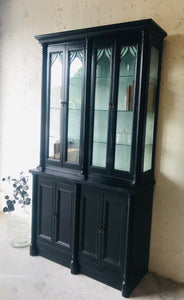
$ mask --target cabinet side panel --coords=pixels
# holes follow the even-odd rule
[[[147,271],[148,267],[149,255],[150,237],[151,225],[152,207],[153,195],[153,186],[150,185],[142,191],[137,194],[135,201],[134,216],[133,229],[132,252],[132,261],[134,266],[139,269],[143,269]]]
[[[124,297],[128,296],[142,279],[148,270],[149,254],[150,241],[151,221],[152,210],[153,190],[153,185],[149,185],[142,190],[137,193],[131,200],[130,210],[129,231],[128,242],[127,259],[127,263],[125,273],[125,280],[123,284],[123,290],[122,292]]]

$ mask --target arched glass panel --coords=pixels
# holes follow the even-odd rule
[[[50,56],[50,96],[49,119],[50,123],[49,130],[49,158],[60,160],[60,126],[61,110],[61,106],[62,84],[62,79],[63,57],[63,53],[61,52],[59,53],[52,53]]]
[[[93,143],[92,165],[99,167],[106,167],[107,142],[108,124],[109,103],[110,95],[110,77],[111,55],[111,49],[97,49],[96,58],[96,69],[95,90],[94,113]]]
[[[116,132],[115,151],[115,155],[114,168],[118,170],[126,171],[130,171],[131,148],[132,142],[132,133],[133,113],[134,105],[135,83],[136,61],[137,49],[133,46],[121,47],[120,58],[119,83],[118,92],[117,115]]]
[[[79,164],[80,144],[81,121],[81,115],[82,95],[83,73],[83,51],[69,51],[69,85],[68,108],[68,120],[67,143],[67,161],[73,163]]]

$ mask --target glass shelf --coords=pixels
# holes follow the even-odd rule
[[[82,80],[82,77],[70,77],[70,81],[71,79],[72,81],[75,80]]]
[[[50,109],[59,110],[62,108],[60,107],[56,107],[50,106]]]
[[[104,110],[102,109],[95,109],[94,112],[109,112],[109,110],[105,109]]]
[[[122,146],[131,147],[132,146],[131,142],[130,144],[122,143],[116,143],[116,146]]]
[[[133,110],[117,110],[118,114],[119,112],[122,113],[133,113]]]
[[[107,142],[105,141],[99,141],[93,140],[93,144],[94,143],[107,144]]]
[[[70,108],[67,110],[71,111],[81,113],[81,109],[79,108]]]
[[[134,80],[135,75],[133,74],[129,74],[131,75],[120,75],[119,78],[133,78]]]
[[[109,82],[109,77],[105,76],[96,76],[96,79],[108,79]]]
[[[67,139],[68,143],[80,142],[79,141],[81,140],[79,138],[75,138],[71,137],[73,138],[68,137]]]

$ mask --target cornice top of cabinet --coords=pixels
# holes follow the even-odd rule
[[[142,20],[134,21],[131,22],[119,23],[111,25],[107,25],[95,27],[73,30],[61,32],[45,34],[41,35],[36,35],[35,38],[42,44],[54,43],[67,41],[70,40],[82,39],[87,38],[107,35],[115,33],[117,34],[120,33],[124,33],[128,31],[138,31],[147,30],[158,36],[160,39],[164,39],[167,35],[167,33],[156,23],[151,19],[146,19]]]

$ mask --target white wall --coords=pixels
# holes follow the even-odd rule
[[[157,0],[153,1],[149,0],[100,0],[51,0],[0,0],[0,28],[1,32],[0,39],[0,176],[11,174],[23,169],[27,170],[38,165],[39,161],[41,73],[41,47],[33,36],[39,34],[129,21],[147,18],[153,19],[169,33],[164,44],[163,63],[161,84],[157,144],[155,177],[157,182],[155,189],[153,211],[153,218],[151,240],[150,263],[150,270],[166,276],[180,282],[184,282],[184,182],[183,178],[184,162],[184,137],[183,133],[184,123],[184,11],[184,0]]]

